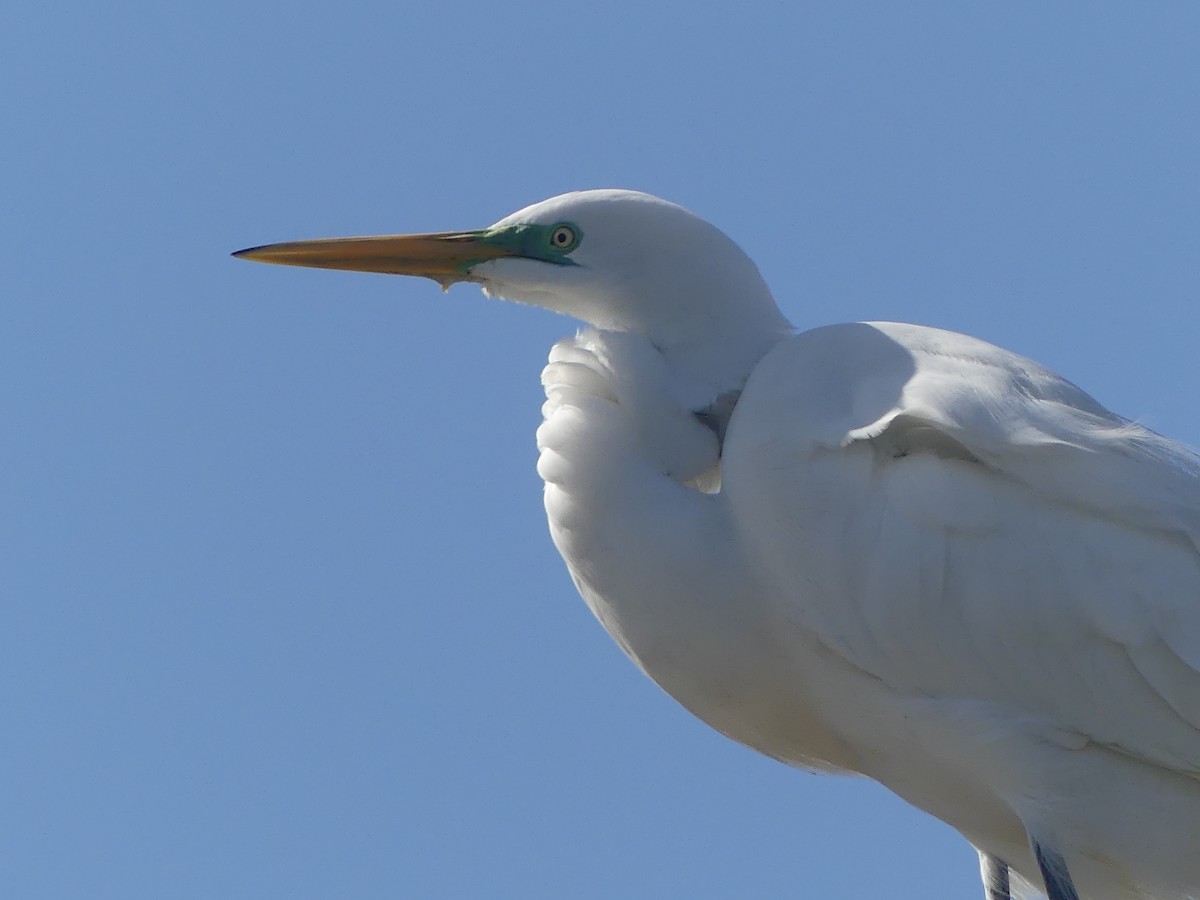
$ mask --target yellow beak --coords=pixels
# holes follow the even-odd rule
[[[429,277],[446,287],[455,282],[473,280],[470,269],[475,265],[488,260],[519,255],[518,250],[493,232],[485,231],[335,238],[278,243],[236,251],[235,257],[276,264]]]

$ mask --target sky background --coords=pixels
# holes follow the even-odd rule
[[[315,236],[482,227],[529,203],[573,188],[641,188],[685,205],[733,235],[759,264],[785,312],[801,328],[854,319],[900,319],[964,331],[1040,359],[1121,413],[1199,445],[1196,345],[1200,330],[1200,10],[1195,3],[949,3],[575,4],[219,3],[11,4],[0,16],[0,286],[0,866],[0,894],[25,898],[933,898],[977,897],[976,857],[955,833],[867,782],[796,773],[719,737],[676,706],[623,657],[577,597],[546,533],[533,447],[545,350],[574,327],[569,320],[488,300],[466,284],[443,295],[431,281],[248,265],[227,255],[242,246]]]

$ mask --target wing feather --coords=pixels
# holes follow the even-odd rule
[[[1190,774],[1200,775],[1200,458],[1182,446],[1109,412],[1077,387],[1037,364],[973,338],[918,326],[875,323],[831,327],[801,334],[772,351],[751,377],[731,422],[725,452],[725,488],[764,570],[773,573],[788,613],[855,665],[911,696],[992,703],[1057,730]]]

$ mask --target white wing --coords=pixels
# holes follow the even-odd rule
[[[993,703],[1081,742],[1092,741],[1182,773],[1200,774],[1200,459],[1185,448],[1110,413],[1073,385],[1033,362],[969,337],[917,326],[881,323],[834,326],[799,335],[774,349],[753,373],[730,424],[724,457],[724,487],[745,538],[793,616],[844,658],[897,691],[916,696]]]

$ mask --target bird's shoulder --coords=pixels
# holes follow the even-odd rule
[[[731,435],[767,448],[787,448],[786,453],[828,451],[865,442],[893,459],[922,454],[976,464],[978,471],[1004,477],[1040,493],[1047,500],[1145,527],[1164,528],[1188,534],[1200,548],[1200,456],[1182,445],[1111,412],[1074,384],[1038,363],[974,337],[930,327],[898,323],[874,322],[833,325],[802,332],[775,346],[752,373],[731,423]]]
[[[758,402],[789,406],[792,418],[801,417],[804,425],[813,429],[812,438],[846,443],[865,424],[882,419],[898,407],[926,407],[928,411],[992,412],[992,417],[1003,421],[1015,397],[1053,403],[1101,418],[1116,419],[1082,390],[1038,363],[974,337],[931,327],[891,322],[859,322],[824,326],[797,334],[777,344],[753,371],[745,390]]]

